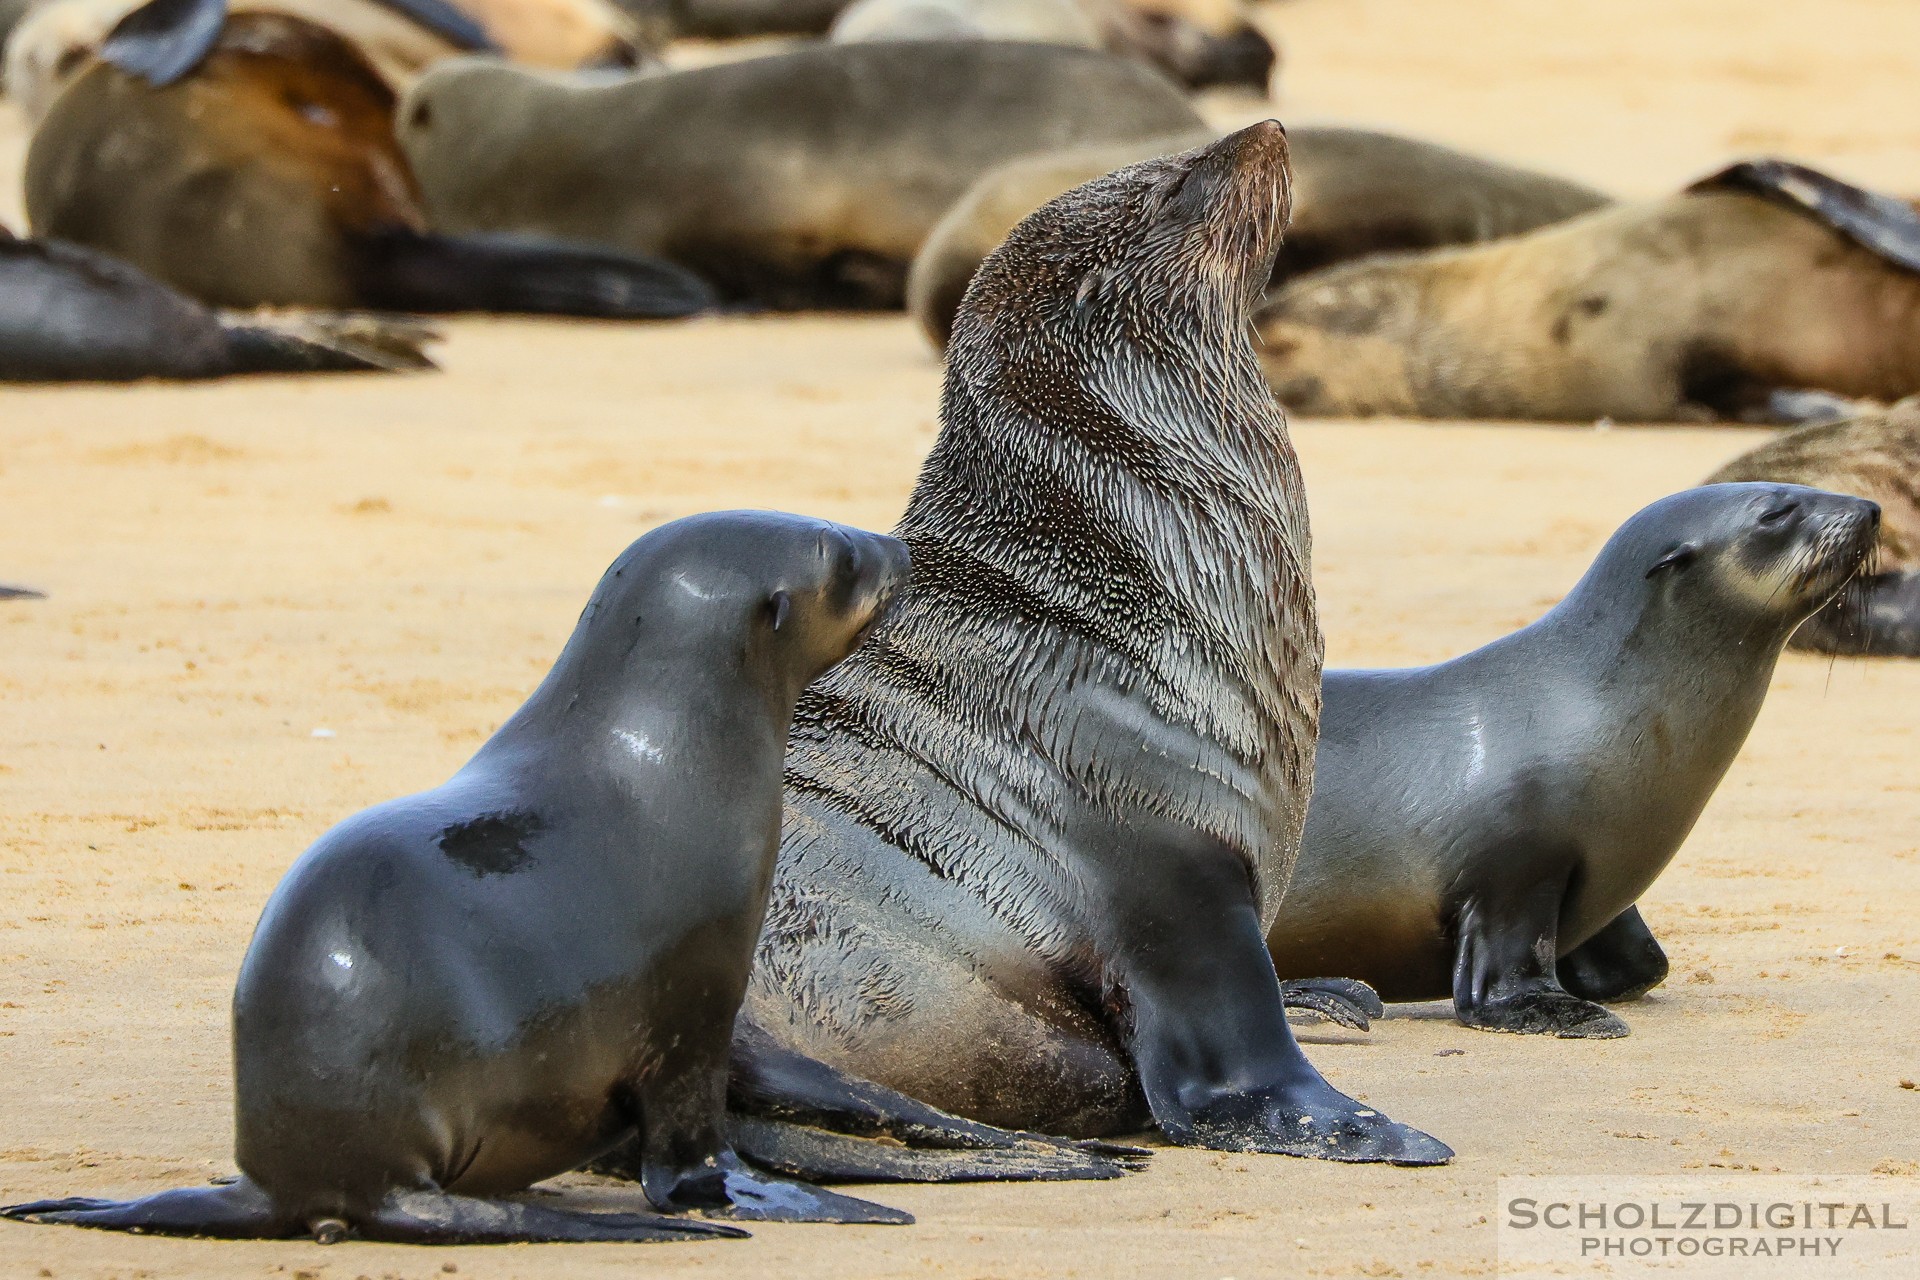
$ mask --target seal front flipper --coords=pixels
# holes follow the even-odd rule
[[[1562,988],[1574,995],[1595,1002],[1614,1002],[1635,999],[1663,981],[1669,973],[1669,961],[1635,906],[1627,909],[1593,936],[1557,961],[1556,972]]]
[[[700,277],[670,262],[612,249],[517,234],[440,235],[392,228],[357,237],[359,295],[375,308],[434,313],[469,312],[565,315],[609,319],[679,318],[716,306],[716,295]]]
[[[1611,1012],[1562,988],[1555,969],[1557,927],[1566,887],[1564,876],[1531,885],[1484,890],[1463,904],[1458,914],[1453,982],[1456,1015],[1463,1024],[1477,1029],[1525,1034],[1549,1034],[1565,1038],[1616,1038],[1629,1034],[1628,1026]]]
[[[1903,200],[1854,186],[1810,167],[1775,158],[1741,161],[1691,185],[1689,191],[1729,190],[1745,192],[1803,211],[1892,264],[1920,273],[1920,212]]]
[[[220,322],[226,338],[231,372],[240,374],[284,372],[389,372],[434,370],[438,367],[422,348],[426,343],[439,340],[439,332],[410,318],[347,313],[312,313],[279,315],[220,316]]]
[[[1895,571],[1858,578],[1846,586],[1836,598],[1808,620],[1794,634],[1789,644],[1795,649],[1846,656],[1920,657],[1920,571]]]
[[[78,1197],[23,1203],[0,1208],[0,1218],[163,1235],[235,1239],[283,1239],[305,1234],[305,1227],[298,1219],[276,1209],[261,1187],[244,1178],[223,1185],[169,1190],[135,1200],[119,1201]]]
[[[12,586],[0,584],[0,600],[17,599],[45,599],[45,593],[31,588]]]
[[[380,5],[441,36],[458,49],[476,53],[500,53],[500,47],[491,37],[483,24],[446,0],[376,0]]]
[[[724,1180],[727,1207],[711,1211],[711,1216],[744,1221],[886,1225],[911,1225],[914,1221],[912,1214],[793,1180],[773,1177],[753,1171],[737,1158],[728,1162]]]
[[[1129,936],[1118,939],[1112,998],[1146,1100],[1164,1136],[1178,1145],[1302,1156],[1336,1161],[1426,1165],[1447,1163],[1454,1153],[1446,1145],[1351,1099],[1332,1087],[1306,1059],[1286,1020],[1283,993],[1269,957],[1245,863],[1235,853],[1190,831],[1115,861],[1130,868],[1128,908],[1112,917],[1129,925]]]
[[[1313,978],[1282,982],[1283,997],[1290,1016],[1297,1012],[1360,1031],[1370,1030],[1371,1021],[1384,1015],[1384,1005],[1372,987],[1358,980],[1339,978]]]
[[[158,88],[178,82],[201,63],[221,37],[228,15],[227,0],[153,0],[129,13],[109,33],[99,49],[100,59],[130,74],[139,76]]]

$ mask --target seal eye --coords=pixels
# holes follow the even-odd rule
[[[1679,571],[1691,564],[1698,554],[1698,548],[1690,544],[1681,544],[1668,550],[1647,572],[1645,576],[1650,579],[1665,571]]]
[[[1777,527],[1798,509],[1798,502],[1790,500],[1769,510],[1760,516],[1758,522],[1763,527]]]
[[[790,614],[791,604],[789,595],[784,591],[777,591],[767,600],[765,608],[773,630],[778,632]]]

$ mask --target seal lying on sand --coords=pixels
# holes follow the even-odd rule
[[[1199,150],[1125,168],[1056,199],[1025,220],[979,271],[955,327],[942,402],[942,427],[896,533],[914,554],[915,585],[862,649],[802,699],[788,753],[786,833],[745,1015],[762,1034],[835,1066],[985,1122],[1077,1135],[1127,1132],[1151,1120],[1176,1143],[1362,1161],[1444,1162],[1448,1148],[1334,1091],[1306,1060],[1292,1036],[1264,938],[1291,871],[1311,780],[1322,646],[1311,588],[1305,499],[1284,420],[1259,376],[1246,329],[1287,220],[1286,142],[1281,126],[1267,121]]]
[[[906,580],[908,555],[895,540],[798,517],[736,511],[677,520],[639,540],[608,569],[555,667],[528,701],[445,786],[368,810],[323,835],[275,890],[249,947],[233,998],[238,1182],[158,1193],[136,1201],[54,1200],[10,1207],[6,1216],[121,1230],[244,1238],[362,1238],[420,1243],[693,1239],[738,1232],[649,1214],[599,1214],[500,1198],[594,1158],[637,1131],[645,1196],[658,1209],[717,1208],[747,1219],[904,1222],[907,1215],[749,1170],[722,1136],[729,1048],[778,847],[781,764],[794,705],[803,687],[855,646]]]
[[[1342,127],[1300,127],[1289,132],[1293,174],[1293,218],[1275,264],[1271,288],[1305,272],[1372,253],[1472,243],[1509,236],[1568,219],[1612,203],[1605,194],[1566,179],[1520,169],[1417,139]],[[1134,142],[1093,145],[1014,160],[982,177],[942,216],[914,258],[907,285],[907,305],[931,343],[943,348],[967,284],[983,259],[1021,219],[1055,195],[1124,165],[1202,144],[1217,135],[1205,130]]]
[[[17,240],[0,227],[0,381],[26,382],[196,379],[250,373],[433,369],[421,346],[437,335],[416,322],[392,318],[342,315],[238,316],[216,312],[111,257],[68,244]]]
[[[1796,631],[1790,643],[1795,648],[1852,655],[1920,657],[1920,396],[1883,410],[1787,432],[1724,465],[1703,483],[1770,481],[1805,485],[1871,499],[1883,513],[1873,571],[1852,580],[1840,596]]]
[[[1313,797],[1298,865],[1268,939],[1280,974],[1339,972],[1370,982],[1388,1001],[1452,997],[1461,1022],[1481,1029],[1578,1037],[1624,1036],[1627,1025],[1596,1002],[1632,998],[1665,978],[1667,959],[1633,905],[1671,860],[1745,740],[1787,637],[1849,582],[1872,549],[1880,514],[1870,501],[1791,485],[1747,484],[1694,488],[1652,504],[1621,527],[1571,594],[1535,624],[1451,662],[1419,669],[1327,672]]]
[[[522,311],[624,318],[683,315],[706,308],[713,296],[698,279],[670,264],[611,251],[524,238],[443,236],[430,232],[392,133],[393,91],[353,45],[325,27],[284,15],[245,13],[226,18],[221,0],[160,0],[128,16],[104,45],[101,58],[63,93],[34,135],[27,160],[27,208],[36,233],[111,252],[201,300],[227,307],[297,306],[425,311]]]
[[[401,103],[398,131],[435,226],[448,231],[525,231],[617,246],[682,262],[734,298],[780,307],[900,307],[907,264],[934,223],[978,175],[1018,155],[1086,142],[1144,138],[1197,127],[1202,122],[1177,89],[1146,68],[1092,51],[1019,43],[825,45],[608,85],[577,86],[480,60],[459,60],[429,72]]]
[[[1558,226],[1473,248],[1375,259],[1301,277],[1270,299],[1257,318],[1268,378],[1284,403],[1303,414],[1558,420],[1797,420],[1808,402],[1796,390],[1889,400],[1920,390],[1920,212],[1783,161],[1739,165],[1668,199],[1604,209]],[[1811,411],[1825,415],[1833,402],[1814,396]]]
[[[1267,95],[1276,57],[1272,44],[1244,18],[1227,34],[1216,36],[1175,13],[1147,13],[1120,0],[857,0],[836,18],[829,37],[839,43],[917,40],[977,40],[1028,41],[1100,49],[1156,67],[1190,89],[1232,85]]]

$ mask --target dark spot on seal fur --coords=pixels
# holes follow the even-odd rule
[[[523,843],[545,828],[538,815],[528,812],[513,811],[486,815],[444,828],[438,842],[442,852],[477,876],[510,873],[525,865],[533,856]]]

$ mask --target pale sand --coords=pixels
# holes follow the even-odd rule
[[[274,880],[313,836],[361,806],[444,779],[543,673],[606,561],[653,522],[706,508],[764,504],[885,528],[897,514],[934,427],[938,370],[902,319],[720,320],[648,329],[525,323],[451,325],[444,376],[235,383],[194,389],[0,391],[0,579],[48,589],[46,603],[0,603],[0,885],[0,1197],[141,1193],[231,1170],[226,996],[251,926]],[[1576,1043],[1474,1034],[1431,1007],[1398,1012],[1367,1036],[1312,1030],[1308,1050],[1334,1081],[1458,1147],[1453,1167],[1417,1172],[1163,1150],[1150,1173],[1113,1184],[876,1189],[921,1219],[913,1228],[759,1227],[754,1241],[693,1246],[407,1250],[381,1246],[168,1241],[9,1224],[0,1229],[0,1275],[201,1277],[514,1276],[1192,1276],[1489,1274],[1496,1177],[1509,1173],[1662,1172],[1730,1166],[1797,1171],[1920,1173],[1920,1098],[1911,1024],[1920,1007],[1920,782],[1914,767],[1920,664],[1787,658],[1750,744],[1645,911],[1674,958],[1674,981],[1624,1012],[1635,1032],[1620,1042]],[[1301,0],[1267,13],[1287,39],[1285,118],[1367,118],[1555,167],[1627,191],[1658,191],[1748,148],[1779,144],[1856,176],[1920,192],[1920,12],[1904,4]],[[1449,657],[1532,619],[1569,587],[1619,520],[1760,438],[1754,431],[1303,424],[1296,429],[1313,499],[1317,572],[1333,662],[1399,664]],[[631,1203],[630,1194],[572,1178],[583,1204]]]

